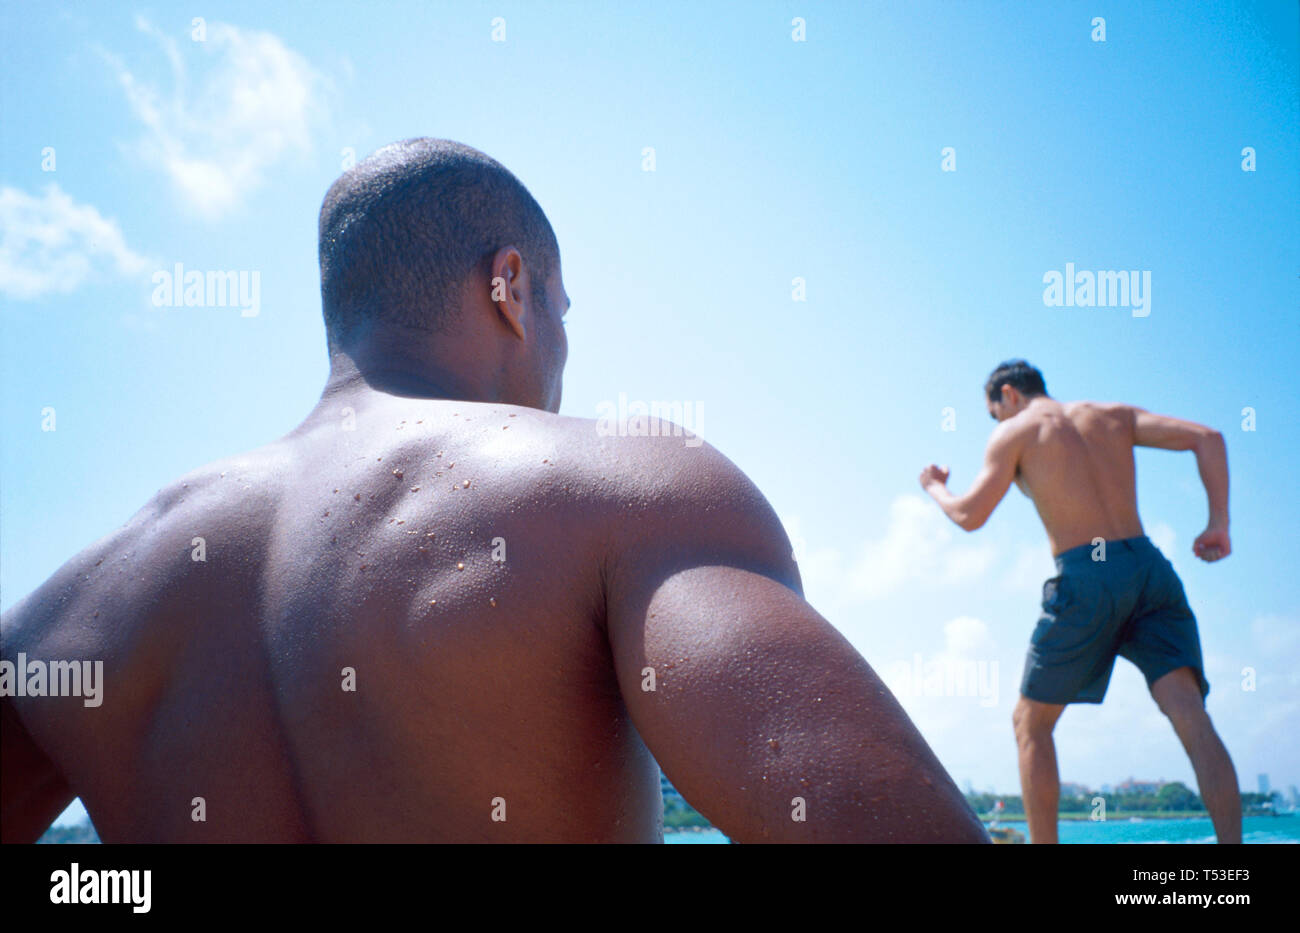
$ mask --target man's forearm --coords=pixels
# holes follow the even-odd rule
[[[971,518],[965,510],[962,497],[955,496],[942,483],[933,483],[926,487],[926,492],[936,501],[947,516],[955,523],[966,530]]]
[[[1219,432],[1212,432],[1203,436],[1193,448],[1197,459],[1200,476],[1207,493],[1209,509],[1209,525],[1213,527],[1227,527],[1229,523],[1228,500],[1229,481],[1225,440]]]

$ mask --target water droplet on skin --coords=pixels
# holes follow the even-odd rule
[[[404,524],[404,520],[399,520],[395,523],[398,525],[400,525]]]
[[[428,605],[432,606],[436,605],[437,600],[436,599],[432,599]]]
[[[337,494],[339,490],[337,489],[339,488],[334,488],[333,491],[333,493]]]
[[[462,484],[462,488],[467,488],[471,485],[469,480],[465,480]]]
[[[354,495],[354,501],[360,501],[361,497],[360,493],[358,493]]]
[[[768,743],[769,747],[774,750],[779,750],[779,741],[773,738],[769,738]]]
[[[330,515],[330,514],[329,510],[327,510],[323,513],[323,517],[326,517]]]
[[[494,598],[490,598],[489,602],[491,607],[495,608],[497,606],[497,602]]]
[[[461,571],[463,571],[465,566],[463,562],[457,564],[457,569]]]
[[[435,537],[435,533],[426,533],[425,537],[431,539]]]
[[[395,477],[399,479],[403,478],[404,473],[400,470],[396,469],[391,472]]]
[[[417,486],[412,487],[410,491],[414,493],[419,491],[421,487],[417,485]]]

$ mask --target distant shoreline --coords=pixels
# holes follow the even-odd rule
[[[1103,819],[1095,822],[1109,822],[1137,820],[1164,820],[1211,819],[1207,811],[1112,811]],[[1088,821],[1092,816],[1088,813],[1062,813],[1057,815],[1059,821]],[[1025,823],[1026,819],[1024,813],[998,816],[997,823]],[[1242,816],[1266,816],[1285,817],[1295,815],[1291,813],[1268,814],[1253,813]],[[987,824],[994,820],[990,817],[981,815],[980,819]]]

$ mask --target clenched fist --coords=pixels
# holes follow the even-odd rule
[[[928,490],[930,486],[936,483],[941,486],[945,486],[951,472],[948,467],[941,467],[931,464],[922,471],[919,478],[922,488]]]
[[[1208,562],[1213,562],[1228,556],[1231,552],[1231,548],[1229,534],[1227,528],[1218,528],[1210,527],[1194,540],[1193,549],[1195,555]]]

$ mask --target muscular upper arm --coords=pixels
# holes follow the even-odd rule
[[[49,828],[55,818],[71,803],[75,796],[58,769],[33,740],[24,726],[10,697],[0,697],[0,816],[0,843],[33,843]]]
[[[75,796],[57,766],[34,739],[20,716],[16,700],[11,696],[2,696],[0,702],[0,843],[31,843],[37,840]],[[45,634],[57,626],[60,615],[56,594],[68,588],[73,572],[69,563],[34,593],[6,612],[0,620],[0,656],[15,667],[14,677],[24,677],[25,673],[18,669],[19,651],[38,659],[44,653],[41,648]],[[24,699],[27,704],[49,702],[39,697]]]
[[[1129,409],[1133,418],[1134,445],[1172,450],[1189,450],[1195,448],[1200,441],[1217,433],[1214,429],[1200,424],[1168,416],[1154,414],[1139,408],[1134,407]]]
[[[105,582],[126,575],[123,570],[110,570],[105,564],[110,557],[128,552],[131,544],[158,514],[157,498],[138,512],[126,525],[75,555],[34,591],[0,616],[0,656],[14,664],[20,651],[30,659],[68,660],[98,651],[97,633],[85,621],[92,616],[90,606],[120,605],[129,601],[122,589]],[[60,770],[32,733],[41,734],[41,724],[58,723],[54,698],[24,697],[20,704],[14,697],[4,696],[0,734],[0,834],[3,842],[35,842],[77,795]]]
[[[772,509],[742,473],[709,447],[673,454],[655,489],[623,526],[630,530],[612,555],[607,585],[607,627],[621,691],[638,732],[675,786],[699,811],[735,841],[985,841],[980,824],[901,707],[858,652],[802,598],[788,541]]]
[[[972,531],[981,527],[1004,497],[1015,477],[1018,468],[1021,445],[1021,428],[1013,422],[1009,421],[998,424],[990,438],[981,469],[967,493],[962,498],[962,520],[958,523],[966,530]]]

